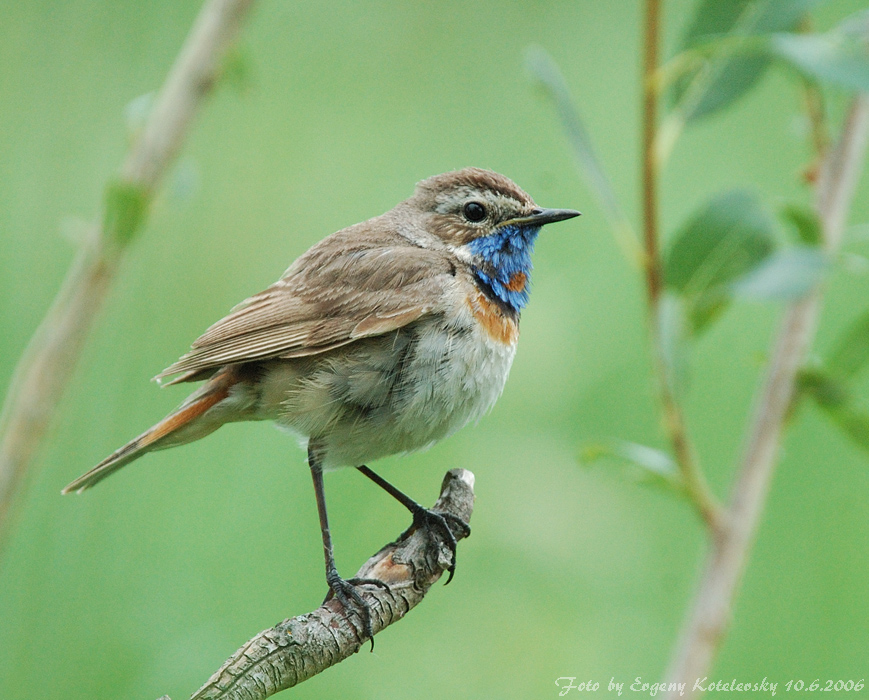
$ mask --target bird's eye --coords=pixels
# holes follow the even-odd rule
[[[480,202],[472,201],[465,204],[463,208],[463,214],[465,219],[471,222],[477,223],[485,219],[487,214],[486,209]]]

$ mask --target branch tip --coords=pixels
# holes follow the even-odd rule
[[[235,652],[198,692],[192,696],[192,700],[261,700],[310,678],[359,651],[367,641],[362,634],[362,622],[353,610],[348,617],[337,599],[330,598],[314,611],[285,620],[272,628],[261,632]],[[388,589],[372,585],[360,585],[358,590],[371,609],[373,630],[375,634],[401,619],[422,600],[430,588],[452,564],[444,535],[436,531],[411,528],[372,556],[358,571],[355,578],[375,578],[387,584]],[[467,469],[451,469],[444,477],[439,498],[431,509],[466,523],[470,520],[474,502],[474,474]],[[448,523],[456,541],[465,538],[468,532],[450,519]]]

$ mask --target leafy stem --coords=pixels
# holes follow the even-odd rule
[[[130,149],[118,175],[107,185],[101,222],[92,228],[54,301],[17,364],[0,416],[0,550],[8,530],[13,502],[53,420],[61,398],[92,327],[118,273],[123,251],[141,230],[153,195],[177,154],[205,97],[210,94],[220,75],[222,61],[237,36],[254,0],[208,0],[204,5],[166,81],[142,131]]]
[[[661,0],[647,0],[644,28],[642,155],[642,194],[644,266],[653,360],[664,424],[688,496],[708,527],[714,532],[718,528],[720,508],[703,475],[674,386],[669,377],[659,320],[662,294],[662,270],[658,230],[658,186],[661,161],[656,147],[658,136],[658,94],[654,80],[658,66],[658,52],[661,18]]]
[[[821,289],[817,287],[811,294],[794,302],[788,309],[775,343],[772,357],[758,402],[747,431],[746,445],[737,480],[726,512],[723,529],[713,541],[697,595],[668,674],[670,680],[679,681],[701,677],[707,674],[726,632],[735,596],[746,564],[765,503],[778,455],[780,443],[801,365],[814,337],[822,299]],[[829,149],[822,162],[816,188],[815,205],[821,225],[824,247],[831,253],[839,249],[845,224],[862,167],[869,138],[869,96],[862,95],[855,98],[844,123],[836,147]]]

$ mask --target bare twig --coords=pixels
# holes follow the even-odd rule
[[[658,176],[660,167],[656,146],[658,95],[655,85],[655,77],[658,66],[658,47],[660,31],[660,0],[647,0],[644,30],[642,154],[642,197],[646,292],[649,311],[653,362],[663,414],[664,423],[687,494],[709,528],[714,531],[718,525],[720,509],[703,476],[689,435],[684,417],[667,369],[659,322],[662,287],[662,277],[658,230]]]
[[[180,53],[166,80],[142,133],[130,149],[117,180],[109,187],[104,215],[80,251],[52,305],[34,335],[16,367],[0,418],[0,548],[4,542],[13,498],[53,419],[61,396],[79,356],[90,329],[116,273],[124,246],[143,222],[145,210],[157,185],[175,158],[195,114],[219,75],[220,65],[253,0],[210,0],[202,8]]]
[[[787,311],[777,338],[773,357],[750,425],[744,457],[723,526],[714,539],[696,599],[668,674],[671,682],[686,682],[690,690],[696,680],[707,675],[727,628],[736,595],[764,506],[777,457],[784,424],[793,393],[797,372],[813,339],[821,306],[821,289],[816,289],[809,296],[792,304]],[[863,165],[869,133],[869,96],[856,98],[846,118],[838,144],[828,151],[822,163],[816,191],[816,208],[822,226],[824,244],[829,253],[838,251],[852,200]]]
[[[311,613],[294,617],[260,633],[244,645],[192,696],[192,700],[261,700],[310,678],[359,651],[366,642],[361,633],[361,625],[348,622],[340,603],[333,597]],[[370,585],[361,586],[362,595],[372,608],[372,626],[375,634],[402,618],[421,601],[431,587],[451,564],[451,554],[441,534],[417,529],[383,548],[367,561],[355,576],[359,578],[375,578],[389,585],[389,590]],[[446,475],[434,510],[468,522],[472,514],[474,497],[474,475],[465,469],[452,469]],[[466,537],[466,531],[456,526],[452,531],[457,540]],[[169,700],[167,695],[159,700]]]

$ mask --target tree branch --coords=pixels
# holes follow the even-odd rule
[[[714,533],[719,524],[720,508],[703,475],[687,427],[682,408],[670,379],[661,338],[660,322],[662,287],[662,275],[658,236],[658,179],[660,164],[656,145],[658,96],[655,79],[658,68],[658,47],[660,31],[660,0],[647,0],[644,28],[643,92],[642,150],[642,195],[643,231],[646,290],[650,327],[650,336],[653,367],[663,414],[663,421],[687,495],[710,530]]]
[[[52,421],[64,389],[78,360],[86,338],[118,269],[123,250],[141,226],[155,189],[178,153],[189,126],[204,98],[212,89],[219,74],[221,62],[236,36],[253,0],[210,0],[202,8],[178,57],[170,72],[141,134],[129,151],[117,179],[108,186],[102,224],[95,226],[76,258],[59,292],[16,366],[0,417],[0,549],[4,544],[11,506],[20,484]]]
[[[787,412],[792,399],[796,376],[814,336],[821,305],[822,291],[816,288],[809,296],[792,304],[787,311],[776,341],[774,353],[748,433],[748,440],[740,471],[722,527],[714,539],[692,612],[683,631],[680,643],[668,673],[670,682],[686,682],[690,689],[696,679],[707,675],[727,629],[736,593],[741,580],[765,503],[778,454]],[[869,136],[869,96],[863,95],[855,99],[847,116],[837,146],[828,150],[822,163],[817,187],[815,204],[822,227],[825,248],[833,255],[839,248],[851,203],[863,165]],[[678,693],[669,695],[675,700]]]
[[[262,700],[282,690],[295,686],[358,652],[365,643],[358,618],[354,613],[352,625],[348,620],[339,601],[331,598],[313,612],[286,620],[272,628],[261,632],[235,652],[190,700]],[[389,585],[389,590],[370,585],[360,586],[360,592],[372,609],[372,626],[375,634],[401,619],[422,600],[430,588],[451,565],[452,556],[441,534],[424,530],[409,531],[370,558],[356,574],[356,578],[375,578]],[[474,498],[474,475],[465,469],[452,469],[444,477],[440,495],[432,510],[469,522],[472,513]],[[457,540],[468,535],[462,528],[450,526]],[[159,700],[169,700],[167,695]]]

